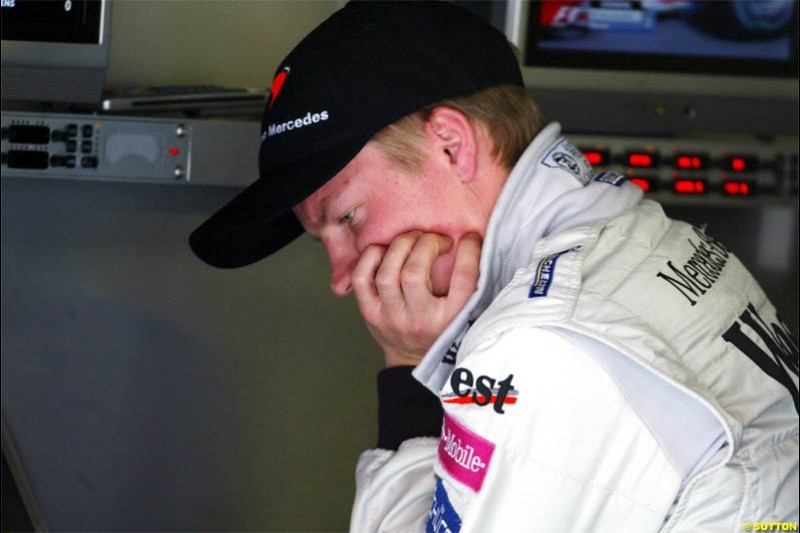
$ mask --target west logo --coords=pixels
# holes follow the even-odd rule
[[[798,401],[798,345],[793,339],[787,327],[781,323],[766,323],[751,303],[746,308],[732,325],[722,336],[724,340],[732,344],[754,362],[758,365],[761,370],[788,389],[794,400],[796,411],[800,412]],[[752,336],[747,334],[742,326],[752,331],[769,351],[764,351]]]
[[[474,404],[480,406],[493,405],[494,411],[500,414],[504,414],[503,405],[516,403],[518,393],[512,385],[513,374],[500,381],[488,376],[479,376],[476,380],[471,371],[465,368],[457,368],[451,376],[450,382],[453,394],[443,395],[442,402],[449,404]]]

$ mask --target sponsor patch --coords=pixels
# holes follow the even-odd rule
[[[544,297],[548,295],[555,273],[556,263],[559,257],[570,252],[579,250],[581,246],[577,246],[545,257],[540,260],[536,268],[535,276],[529,292],[529,298]]]
[[[426,528],[426,533],[459,533],[461,529],[461,520],[451,503],[441,478],[437,477],[437,480],[433,504],[429,516]]]
[[[461,367],[456,369],[451,375],[450,382],[453,393],[442,395],[442,403],[464,405],[470,404],[480,406],[493,405],[494,411],[500,414],[504,414],[503,405],[508,404],[516,404],[518,391],[512,386],[513,374],[500,381],[488,376],[479,376],[476,380],[469,369]]]
[[[618,187],[625,183],[628,179],[625,175],[613,172],[600,172],[594,176],[594,181],[605,183]]]
[[[483,484],[495,447],[493,443],[466,428],[445,412],[438,451],[438,458],[441,465],[454,479],[478,493]]]
[[[581,151],[562,138],[556,145],[551,148],[542,160],[541,164],[547,167],[564,169],[572,174],[584,185],[592,179],[593,173],[592,167],[586,159]]]

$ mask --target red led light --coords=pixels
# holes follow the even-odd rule
[[[676,180],[674,183],[674,189],[676,193],[681,194],[700,194],[704,193],[705,185],[703,181],[699,180],[691,180],[688,179],[684,180]]]
[[[731,169],[735,171],[742,171],[746,170],[746,159],[739,157],[734,157],[731,161]]]
[[[168,151],[171,156],[174,157],[178,156],[180,154],[180,150],[176,147],[170,147]]]
[[[633,153],[628,155],[628,160],[629,166],[636,167],[652,167],[652,158],[650,154],[642,153]]]
[[[702,157],[696,156],[683,155],[677,157],[676,166],[681,169],[700,169],[704,168]]]
[[[651,190],[651,186],[649,181],[647,179],[641,178],[630,178],[630,181],[634,184],[641,188],[644,192],[647,192]]]
[[[583,152],[585,157],[586,157],[590,164],[595,165],[599,165],[603,163],[603,158],[601,152],[592,151]]]
[[[747,182],[727,181],[723,185],[726,194],[731,195],[738,195],[745,196],[750,195],[750,187]]]

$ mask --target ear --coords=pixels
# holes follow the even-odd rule
[[[425,130],[433,147],[441,162],[457,172],[462,182],[470,182],[475,178],[477,163],[477,142],[475,129],[467,117],[462,113],[452,108],[442,106],[434,108],[429,114],[425,123]]]

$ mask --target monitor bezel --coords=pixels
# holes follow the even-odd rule
[[[2,40],[2,67],[19,66],[41,68],[68,68],[106,69],[108,65],[110,48],[110,0],[100,0],[101,8],[99,42],[90,44],[55,42],[45,42]]]
[[[582,69],[611,69],[621,71],[648,73],[674,73],[712,75],[730,75],[754,77],[797,78],[798,74],[798,31],[793,32],[791,39],[790,57],[786,60],[710,57],[670,54],[649,54],[596,52],[577,50],[568,50],[540,47],[540,40],[532,37],[540,27],[541,2],[530,2],[525,16],[520,18],[525,26],[522,31],[526,37],[523,48],[525,57],[524,64],[528,67],[550,67]],[[798,28],[798,9],[794,10],[793,28]]]

